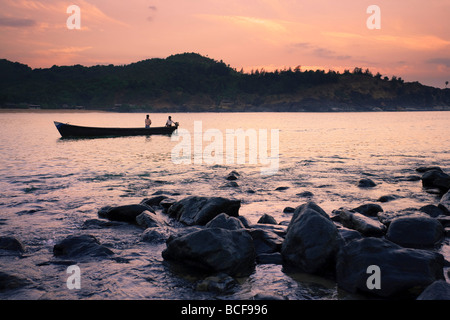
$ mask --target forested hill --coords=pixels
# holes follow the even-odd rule
[[[45,69],[33,69],[23,64],[0,59],[0,107],[5,108],[76,108],[127,111],[173,112],[178,111],[358,111],[381,110],[450,110],[450,89],[440,89],[423,85],[417,82],[407,83],[399,77],[390,78],[359,68],[341,73],[330,71],[302,71],[300,67],[270,72],[256,70],[250,73],[235,70],[226,64],[194,53],[185,53],[171,56],[165,59],[150,59],[127,65],[115,66],[109,65],[86,67],[80,65],[70,66],[55,66]]]

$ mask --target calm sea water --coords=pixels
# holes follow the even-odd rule
[[[0,299],[74,299],[81,298],[104,299],[193,299],[214,298],[215,294],[198,292],[193,289],[195,279],[172,272],[163,262],[161,251],[166,245],[151,245],[138,241],[142,232],[134,227],[111,230],[87,230],[118,253],[127,263],[98,261],[82,265],[83,290],[71,291],[66,288],[66,266],[44,263],[52,259],[52,248],[57,241],[80,231],[80,227],[85,220],[95,218],[100,207],[138,203],[156,192],[161,192],[181,198],[191,195],[229,197],[243,200],[240,213],[254,224],[264,212],[271,215],[279,222],[290,220],[290,215],[282,212],[286,206],[295,207],[308,200],[302,195],[306,190],[314,195],[310,198],[329,213],[341,207],[353,208],[367,202],[374,202],[382,195],[397,195],[398,199],[381,205],[386,212],[438,203],[438,197],[423,191],[420,181],[411,181],[410,177],[417,175],[414,169],[420,166],[439,165],[445,172],[450,172],[450,112],[352,113],[190,113],[171,114],[175,121],[194,135],[194,121],[202,121],[202,134],[212,128],[226,136],[226,129],[267,129],[270,139],[270,129],[279,129],[279,168],[276,174],[267,176],[261,175],[262,164],[175,164],[171,157],[172,151],[179,143],[166,136],[62,140],[53,123],[53,120],[83,125],[123,127],[143,126],[145,114],[53,112],[24,112],[14,113],[2,112],[0,118],[0,234],[15,236],[25,244],[27,251],[23,258],[0,257],[0,269],[21,275],[33,283],[26,288],[0,293]],[[221,298],[246,299],[259,292],[282,295],[292,299],[339,299],[344,295],[332,282],[312,276],[285,274],[279,265],[259,265],[251,277],[242,280],[239,289],[231,295]],[[378,184],[374,189],[357,188],[358,180],[367,176]],[[241,174],[237,187],[230,187],[225,177],[234,169]],[[167,114],[150,114],[154,126],[164,125]],[[448,245],[441,250],[450,261]],[[211,144],[204,140],[202,150]]]

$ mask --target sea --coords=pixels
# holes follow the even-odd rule
[[[417,168],[423,166],[440,166],[445,172],[450,173],[450,112],[278,113],[130,113],[67,111],[3,111],[0,116],[0,235],[18,238],[26,248],[21,256],[2,253],[0,257],[0,271],[27,280],[27,285],[0,291],[0,300],[71,300],[86,299],[103,300],[142,299],[169,300],[215,299],[244,300],[262,294],[277,296],[292,300],[332,300],[362,298],[343,291],[331,280],[307,274],[285,272],[280,264],[258,264],[250,276],[238,279],[238,285],[228,292],[206,292],[197,290],[196,284],[203,279],[201,275],[180,273],[163,260],[161,255],[166,243],[146,243],[140,240],[143,230],[133,225],[111,228],[83,229],[83,223],[90,219],[98,219],[98,211],[103,207],[136,204],[147,198],[162,195],[177,199],[193,196],[217,196],[241,200],[239,214],[255,224],[263,214],[271,215],[278,223],[287,225],[293,214],[285,211],[286,207],[294,208],[308,201],[314,201],[330,215],[338,208],[353,208],[366,203],[379,203],[385,212],[399,212],[439,202],[439,195],[423,189]],[[81,289],[68,289],[67,263],[54,263],[53,245],[72,234],[91,234],[116,254],[116,260],[101,259],[79,263],[81,274]],[[179,129],[171,136],[151,136],[62,139],[53,121],[78,125],[112,127],[143,127],[146,114],[150,115],[152,126],[164,126],[168,116],[179,123]],[[229,147],[226,139],[236,132],[246,133],[245,144]],[[357,181],[368,177],[377,184],[372,188],[360,188]],[[439,251],[450,261],[450,243],[446,239]],[[238,180],[230,181],[226,179],[233,170],[239,174]],[[381,203],[377,199],[387,195],[395,196],[394,200]]]

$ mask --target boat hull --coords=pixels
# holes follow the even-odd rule
[[[59,132],[63,138],[81,138],[108,137],[131,136],[154,135],[171,135],[178,127],[162,127],[140,128],[123,128],[95,127],[91,127],[72,125],[54,121],[56,127]]]

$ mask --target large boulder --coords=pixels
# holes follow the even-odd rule
[[[14,237],[10,236],[0,236],[0,250],[5,250],[13,253],[17,253],[22,254],[25,250],[25,248],[21,241]]]
[[[431,247],[440,242],[444,235],[444,229],[441,223],[437,219],[429,217],[411,216],[401,217],[394,219],[390,224],[386,236],[387,239],[395,243],[405,247],[420,248]]]
[[[358,231],[365,236],[380,236],[384,235],[386,227],[381,223],[377,220],[367,217],[360,213],[345,209],[341,209],[335,213],[339,213],[340,220],[344,227],[350,228]]]
[[[438,280],[429,285],[417,298],[417,300],[450,300],[450,284],[448,283],[444,280]]]
[[[204,197],[192,196],[183,199],[173,204],[168,211],[169,216],[187,225],[204,225],[221,213],[225,213],[230,216],[237,217],[239,216],[240,201],[227,199],[220,197]]]
[[[450,215],[450,191],[449,191],[443,195],[440,201],[438,206],[446,215]]]
[[[310,273],[323,274],[327,273],[334,268],[335,255],[339,247],[339,241],[340,237],[337,228],[326,213],[314,202],[310,202],[296,208],[288,228],[286,236],[282,246],[281,252],[286,266],[296,269],[302,272]]]
[[[448,191],[450,188],[450,176],[447,174],[439,170],[429,170],[424,173],[421,178],[423,187],[426,188],[436,188],[440,190],[444,193]]]
[[[245,229],[244,225],[243,224],[239,219],[235,217],[231,217],[224,213],[221,213],[214,218],[206,224],[207,229],[208,228],[221,228],[231,230]]]
[[[365,292],[388,298],[398,297],[407,298],[416,297],[429,285],[435,281],[444,278],[443,271],[444,259],[442,255],[438,253],[426,250],[416,249],[407,249],[399,246],[387,240],[379,238],[368,237],[363,239],[350,241],[339,252],[336,267],[336,277],[338,286],[352,293],[359,292]],[[373,266],[378,267],[380,284],[379,288],[374,288],[368,284],[373,281],[368,277],[377,276],[368,267]]]
[[[56,244],[53,248],[53,254],[58,257],[73,258],[100,257],[108,257],[114,254],[111,250],[101,244],[94,236],[90,235],[71,235]]]
[[[135,218],[137,224],[145,228],[154,228],[163,227],[167,225],[167,223],[162,215],[145,210]]]
[[[232,276],[247,276],[253,271],[255,262],[255,250],[252,238],[246,230],[228,230],[220,228],[209,228],[193,232],[177,238],[172,237],[167,240],[167,247],[162,253],[163,259],[176,261],[186,266],[196,268],[197,270],[214,273],[223,272]]]

